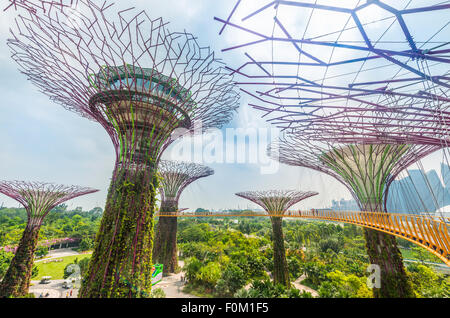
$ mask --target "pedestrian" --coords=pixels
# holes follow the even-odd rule
[[[70,293],[70,297],[72,297],[72,294],[73,290],[71,288]]]

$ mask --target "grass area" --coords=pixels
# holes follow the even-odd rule
[[[40,280],[44,276],[51,276],[52,280],[57,279],[63,279],[64,268],[69,264],[74,262],[75,259],[78,258],[78,261],[85,258],[91,257],[91,254],[81,254],[79,255],[69,256],[63,257],[59,257],[64,260],[61,262],[56,262],[44,263],[42,262],[36,263],[39,271],[37,277],[32,278],[32,280]]]
[[[417,260],[419,260],[416,256],[413,250],[400,247],[400,250],[402,255],[404,259]],[[427,250],[426,249],[422,249],[425,257],[425,261],[426,261],[445,264],[445,263],[433,254]]]
[[[414,253],[411,250],[403,248],[400,248],[400,250],[402,254],[403,258],[410,259],[415,259],[415,258],[412,253]]]

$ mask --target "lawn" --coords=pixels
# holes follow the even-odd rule
[[[61,262],[53,262],[44,264],[43,262],[36,263],[39,270],[37,277],[32,278],[32,280],[40,280],[44,276],[51,276],[52,280],[57,279],[63,279],[63,275],[64,269],[68,264],[73,263],[76,258],[79,260],[89,257],[91,257],[91,254],[81,254],[79,255],[60,257],[64,260]]]

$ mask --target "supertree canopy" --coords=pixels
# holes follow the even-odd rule
[[[314,134],[295,130],[289,134],[285,134],[279,141],[269,145],[269,156],[276,158],[281,162],[291,165],[311,168],[329,174],[341,182],[350,190],[362,211],[371,211],[376,212],[385,211],[385,207],[389,186],[398,174],[408,166],[432,152],[442,148],[438,145],[414,143],[413,138],[408,142],[402,140],[395,142],[395,138],[382,138],[387,135],[386,129],[377,139],[369,136],[365,139],[361,137],[352,140],[349,136],[342,137],[333,129],[328,130],[326,125],[321,123],[322,130],[317,127]],[[381,289],[374,289],[374,295],[378,297],[409,297],[413,296],[412,290],[403,267],[403,261],[394,236],[389,235],[375,230],[364,228],[367,249],[371,264],[379,264],[381,271]],[[331,120],[329,126],[334,125]]]
[[[177,251],[177,219],[174,215],[180,211],[178,207],[179,198],[184,189],[190,184],[199,179],[214,174],[214,170],[206,166],[194,163],[178,161],[160,160],[158,168],[158,172],[160,176],[160,189],[161,199],[160,214],[162,213],[167,216],[160,217],[157,226],[155,235],[153,251],[153,261],[163,263],[163,273],[174,273],[178,266]]]
[[[273,241],[273,251],[274,267],[273,278],[275,283],[279,283],[289,287],[290,285],[290,281],[285,249],[284,244],[284,240],[282,228],[282,216],[289,207],[305,199],[318,194],[317,192],[307,191],[283,190],[271,190],[267,191],[249,191],[236,193],[237,196],[247,199],[261,206],[270,216],[272,225]]]
[[[5,275],[0,284],[0,297],[16,297],[25,296],[28,292],[32,271],[35,250],[37,245],[40,228],[43,220],[50,211],[56,206],[64,202],[73,198],[99,191],[91,188],[75,186],[67,186],[49,183],[37,182],[9,181],[0,181],[0,192],[20,202],[24,207],[27,213],[27,223],[15,254]]]
[[[37,10],[25,10],[26,14],[16,17],[17,27],[8,43],[13,53],[13,58],[31,81],[53,100],[66,108],[101,124],[110,136],[116,151],[116,162],[99,233],[96,238],[95,248],[88,272],[82,283],[79,297],[147,297],[151,287],[153,220],[156,190],[158,186],[155,172],[161,152],[176,138],[186,133],[201,132],[210,127],[220,127],[231,119],[238,106],[239,95],[235,90],[232,78],[226,72],[209,48],[200,46],[193,35],[185,32],[171,32],[161,18],[152,20],[146,12],[129,9],[116,12],[113,4],[88,0],[78,0],[75,6],[54,5],[48,2],[44,5],[36,5]],[[32,7],[30,3],[42,4],[42,1],[26,1],[28,7]]]
[[[227,19],[215,18],[224,24],[220,32],[232,32],[236,39],[244,34],[246,41],[223,50],[245,49],[248,62],[229,70],[251,80],[239,82],[245,92],[252,96],[251,106],[263,112],[268,121],[285,130],[285,137],[269,147],[270,156],[291,165],[308,167],[331,175],[346,185],[364,211],[384,211],[389,185],[400,172],[432,152],[447,147],[449,116],[449,49],[445,30],[448,25],[448,11],[450,5],[431,0],[424,5],[415,1],[348,1],[330,4],[323,1],[312,3],[301,1],[273,1],[266,5],[244,6],[238,1]],[[381,270],[381,289],[373,289],[376,297],[411,297],[413,293],[405,272],[401,255],[394,237],[369,229],[364,229],[370,263],[379,265]]]
[[[334,2],[320,0],[312,2],[306,1],[284,1],[276,0],[263,4],[246,0],[238,0],[227,18],[214,18],[222,24],[220,32],[240,41],[222,50],[228,52],[243,51],[244,62],[238,66],[228,68],[234,73],[240,74],[243,80],[239,81],[242,91],[254,97],[250,105],[262,111],[268,120],[280,127],[296,127],[303,115],[313,116],[336,105],[352,107],[362,104],[383,107],[410,107],[410,110],[425,108],[437,109],[440,104],[449,104],[450,52],[448,37],[448,14],[450,6],[439,1],[399,1],[383,0],[371,1],[353,0]]]

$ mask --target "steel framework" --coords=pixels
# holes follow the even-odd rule
[[[248,62],[229,70],[251,80],[239,82],[242,91],[253,97],[250,105],[264,112],[263,116],[286,132],[280,141],[269,147],[269,154],[274,158],[291,165],[308,167],[328,174],[338,179],[351,191],[363,211],[384,211],[389,185],[398,173],[430,153],[448,146],[449,71],[450,51],[444,30],[450,23],[446,14],[450,6],[433,1],[427,7],[413,6],[411,1],[405,4],[386,0],[341,2],[337,5],[328,5],[321,1],[310,3],[303,1],[273,1],[265,5],[257,4],[243,13],[242,1],[238,0],[227,19],[214,18],[223,24],[220,34],[226,29],[239,39],[237,34],[246,36],[244,43],[229,47],[223,50],[253,49],[252,53],[244,52]],[[371,230],[364,230],[371,263],[380,265],[383,277],[382,287],[373,294],[380,297],[412,297],[413,293],[403,268],[401,255],[393,237]],[[417,28],[418,23],[427,21],[426,28]],[[381,12],[385,15],[380,18],[373,18]]]
[[[247,199],[259,205],[270,215],[274,214],[277,217],[279,217],[293,205],[301,201],[310,197],[318,194],[317,192],[309,191],[285,190],[271,190],[267,191],[255,191],[239,192],[235,194],[238,196]]]
[[[179,211],[178,206],[180,195],[187,186],[198,179],[212,175],[215,171],[208,167],[199,164],[179,161],[160,160],[158,168],[158,172],[161,177],[160,184],[161,203],[160,212],[171,214],[175,214]],[[163,273],[174,273],[178,266],[177,249],[177,218],[160,218],[156,228],[155,239],[153,250],[153,261],[158,262],[163,264]]]
[[[236,193],[237,196],[247,199],[263,207],[270,217],[272,225],[272,230],[274,269],[273,274],[274,282],[282,284],[288,287],[290,286],[290,280],[284,244],[284,239],[282,227],[282,216],[287,209],[293,205],[305,199],[318,194],[317,192],[307,191],[283,190],[270,190],[268,191],[249,191]]]
[[[357,107],[361,111],[368,107],[383,110],[394,108],[406,112],[438,110],[443,112],[434,122],[448,124],[448,113],[442,105],[449,105],[450,71],[450,48],[445,29],[450,25],[447,14],[450,6],[433,0],[427,7],[396,1],[351,1],[332,6],[317,1],[310,3],[303,1],[272,1],[264,5],[238,0],[226,19],[214,17],[223,25],[219,33],[228,32],[233,34],[233,39],[244,37],[243,43],[227,47],[221,51],[243,50],[247,61],[237,67],[227,67],[231,72],[238,74],[249,81],[238,81],[242,91],[252,96],[251,106],[264,112],[270,122],[283,129],[304,126],[309,119],[344,105],[350,109]],[[323,19],[329,19],[330,23],[324,25]],[[421,23],[425,24],[427,29],[418,27]]]
[[[214,170],[206,166],[199,164],[179,161],[165,160],[161,160],[158,167],[158,171],[161,177],[160,183],[161,205],[162,207],[164,202],[173,201],[177,208],[179,199],[182,192],[188,185],[197,180],[214,174]],[[173,207],[170,202],[170,207]]]
[[[171,32],[161,18],[151,19],[146,12],[129,9],[117,11],[112,3],[89,0],[62,1],[58,4],[53,1],[30,0],[15,2],[22,4],[16,8],[24,13],[17,16],[16,25],[8,42],[13,58],[30,81],[53,100],[69,110],[100,123],[110,136],[116,152],[116,163],[101,225],[90,267],[79,294],[82,297],[148,297],[151,286],[151,257],[156,190],[158,186],[155,173],[161,154],[171,142],[185,134],[200,133],[211,127],[220,127],[231,119],[239,104],[239,96],[232,78],[209,48],[200,46],[193,34],[185,32]]]
[[[16,297],[25,296],[28,292],[31,277],[34,254],[38,241],[39,231],[43,220],[48,213],[56,206],[66,201],[76,197],[99,191],[98,190],[85,187],[60,185],[51,183],[37,182],[11,181],[0,181],[0,192],[14,199],[23,205],[27,213],[27,224],[14,256],[6,273],[0,285],[0,297]]]

